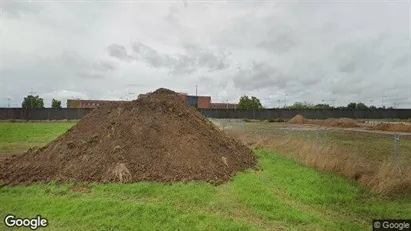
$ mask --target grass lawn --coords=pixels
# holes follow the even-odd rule
[[[255,151],[259,161],[260,171],[250,171],[237,174],[233,181],[217,186],[201,182],[168,184],[143,182],[130,184],[60,184],[52,183],[0,188],[0,214],[2,218],[11,213],[20,217],[34,217],[39,214],[49,220],[48,230],[221,230],[370,230],[372,218],[411,218],[411,196],[381,197],[367,190],[360,189],[356,183],[331,173],[323,173],[300,165],[287,158],[272,151],[260,149]],[[14,130],[12,125],[6,124],[15,138],[6,140],[4,133],[0,138],[1,149],[10,142],[17,144],[18,130],[25,134],[37,134],[38,138],[20,139],[20,145],[24,145],[27,140],[37,139],[38,143],[30,142],[36,146],[53,138],[50,134],[45,134],[45,123],[24,124],[31,128],[26,130],[22,124],[14,124],[21,129]],[[90,188],[90,192],[77,192],[75,189]],[[66,123],[66,129],[73,125]],[[55,131],[54,138],[60,134]],[[0,123],[1,127],[6,123]]]
[[[9,122],[0,122],[0,154],[15,154],[21,153],[31,147],[39,147],[44,145],[64,132],[76,123],[73,122],[43,122],[45,123],[37,122],[33,123],[17,122],[13,123]]]

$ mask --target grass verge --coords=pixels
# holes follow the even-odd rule
[[[260,171],[249,171],[237,174],[233,181],[219,186],[215,186],[200,182],[167,184],[145,182],[130,184],[58,184],[54,183],[25,186],[5,187],[0,190],[0,200],[4,202],[0,204],[1,217],[9,213],[21,216],[33,217],[39,213],[49,220],[49,230],[153,230],[157,229],[168,230],[308,230],[369,230],[372,218],[407,218],[411,212],[411,198],[405,196],[389,197],[382,197],[370,191],[361,189],[356,183],[345,178],[329,173],[320,173],[313,169],[298,164],[288,158],[274,152],[260,149],[256,151],[259,161]],[[76,190],[79,186],[88,190]]]
[[[255,148],[267,148],[272,150],[276,150],[286,156],[290,157],[297,162],[321,171],[332,172],[342,175],[359,182],[362,187],[369,187],[379,194],[387,195],[394,194],[407,194],[411,192],[411,168],[409,160],[405,158],[395,161],[390,158],[383,158],[373,159],[372,155],[362,155],[345,148],[343,146],[321,145],[315,142],[296,136],[290,136],[276,137],[275,139],[257,135],[256,134],[250,135],[246,133],[230,131],[230,133],[249,145]]]

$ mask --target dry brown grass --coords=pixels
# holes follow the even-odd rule
[[[323,121],[322,120],[322,124],[323,126],[332,127],[342,127],[344,128],[357,127],[359,126],[355,120],[348,118],[341,118],[337,119],[333,118],[330,118]]]
[[[411,132],[411,125],[402,123],[393,124],[389,123],[379,123],[381,124],[377,124],[372,127],[373,130],[392,131],[401,132]]]
[[[341,147],[325,146],[316,146],[313,142],[309,142],[305,140],[282,138],[278,139],[270,139],[260,136],[251,136],[244,133],[230,131],[230,134],[238,138],[253,148],[265,148],[278,151],[280,154],[289,156],[295,161],[305,165],[322,171],[333,172],[342,175],[359,182],[361,186],[370,188],[377,193],[384,195],[407,193],[411,192],[411,167],[399,162],[400,169],[394,164],[392,160],[386,160],[381,162],[371,161],[361,156],[353,154]]]

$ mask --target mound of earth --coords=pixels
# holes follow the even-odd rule
[[[304,124],[308,122],[308,120],[301,115],[297,115],[295,116],[286,123],[293,124]]]
[[[375,125],[371,128],[374,130],[388,131],[401,132],[411,132],[411,125],[402,123],[394,123],[396,124],[390,123],[380,123]]]
[[[174,92],[166,89],[159,89],[146,97],[129,102],[119,102],[108,104],[91,112],[65,133],[42,148],[35,150],[30,150],[21,155],[8,158],[2,162],[1,167],[0,179],[6,184],[13,184],[55,180],[60,181],[106,182],[127,182],[150,181],[166,182],[199,180],[217,184],[229,180],[235,173],[256,166],[256,160],[251,150],[241,143],[221,131],[195,109],[185,104],[181,97]]]
[[[339,127],[346,128],[357,127],[359,126],[355,120],[348,118],[343,118],[337,119],[333,118],[329,118],[325,120],[322,123],[323,126],[334,127]]]

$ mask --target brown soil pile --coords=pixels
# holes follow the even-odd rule
[[[337,119],[333,118],[329,118],[325,120],[322,123],[323,126],[334,127],[339,127],[346,128],[357,127],[359,126],[355,120],[348,118],[343,118]]]
[[[373,130],[389,131],[404,132],[411,132],[411,125],[400,123],[396,124],[386,123],[379,123],[381,124],[377,124],[372,127]]]
[[[106,182],[126,182],[149,181],[167,182],[200,180],[217,184],[229,180],[235,173],[256,166],[256,160],[251,150],[241,143],[228,136],[217,128],[194,108],[187,106],[175,92],[165,89],[159,89],[144,98],[125,103],[114,103],[106,105],[91,112],[65,133],[47,145],[37,150],[30,150],[23,154],[6,159],[1,165],[0,179],[6,184],[26,183],[55,180],[62,181]]]
[[[307,123],[308,120],[301,115],[296,115],[296,116],[289,120],[287,123],[292,124],[303,124]]]

